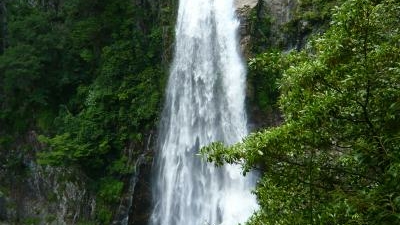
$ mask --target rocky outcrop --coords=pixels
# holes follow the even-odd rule
[[[273,25],[280,26],[288,22],[292,19],[292,13],[297,1],[293,0],[263,0],[263,4],[265,7],[266,12],[273,18]]]
[[[237,14],[240,20],[240,33],[241,39],[240,44],[245,57],[246,58],[252,55],[251,50],[252,45],[256,44],[254,39],[260,39],[259,34],[267,43],[263,43],[264,48],[273,47],[282,47],[286,49],[290,49],[294,47],[296,40],[291,40],[294,38],[288,35],[285,30],[285,25],[291,21],[297,5],[297,1],[293,0],[236,0],[235,5],[237,9]]]
[[[2,192],[0,192],[0,221],[3,221],[7,219],[7,215],[6,202],[5,198]]]
[[[285,32],[284,26],[291,21],[296,8],[297,0],[236,0],[235,5],[237,8],[237,14],[240,21],[240,45],[245,59],[248,59],[256,54],[255,49],[259,51],[266,51],[271,48],[293,49],[293,42]],[[266,127],[276,126],[282,122],[280,110],[272,106],[267,111],[261,110],[258,105],[249,99],[253,99],[252,82],[249,80],[247,95],[250,104],[248,105],[250,121],[251,121],[249,125],[251,130],[255,130]]]
[[[292,49],[295,41],[291,40],[292,38],[287,35],[286,30],[284,26],[291,21],[295,9],[297,4],[297,0],[262,0],[262,7],[260,8],[261,14],[268,15],[271,21],[270,24],[271,25],[270,30],[270,41],[272,46],[277,46],[283,48],[287,50]]]
[[[258,0],[235,0],[236,13],[240,22],[239,34],[240,36],[240,46],[243,54],[245,58],[249,58],[251,54],[250,49],[251,44],[250,25],[250,15],[253,9],[257,6],[258,2]]]
[[[113,225],[136,225],[147,224],[151,209],[151,185],[150,185],[152,161],[153,149],[153,131],[150,131],[147,137],[147,142],[142,146],[136,146],[131,144],[124,155],[127,155],[129,159],[127,163],[134,166],[131,176],[125,182],[126,187],[120,199],[120,203],[114,215]],[[143,149],[142,153],[138,157],[134,157],[135,149]]]
[[[241,9],[245,7],[246,6],[250,8],[254,8],[257,5],[258,1],[259,0],[235,0],[234,4],[237,9]]]
[[[62,225],[77,224],[78,221],[85,220],[90,220],[94,217],[95,199],[86,188],[87,181],[78,170],[70,169],[55,168],[47,166],[41,166],[36,163],[35,155],[44,147],[37,141],[37,134],[32,130],[27,136],[23,145],[30,146],[30,151],[23,157],[21,166],[25,168],[23,173],[18,173],[11,171],[3,171],[9,178],[6,183],[1,183],[3,191],[0,191],[0,224],[4,225],[9,224],[33,224]]]
[[[92,180],[88,178],[77,168],[58,168],[47,166],[41,166],[36,163],[36,154],[44,148],[37,140],[37,134],[32,130],[27,136],[24,145],[32,147],[31,151],[23,157],[23,167],[25,167],[25,173],[12,175],[10,171],[2,171],[10,174],[1,174],[0,170],[0,177],[13,177],[5,184],[0,182],[0,225],[23,224],[46,225],[63,225],[90,224],[96,219],[97,201],[95,194],[88,188]],[[150,179],[152,135],[150,133],[144,146],[132,144],[125,149],[124,153],[128,159],[127,166],[134,166],[134,171],[123,180],[126,187],[120,199],[120,204],[115,208],[113,224],[123,225],[134,224],[144,224],[149,214],[151,199]],[[137,158],[137,149],[143,149],[142,154]]]

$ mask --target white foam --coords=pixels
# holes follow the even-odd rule
[[[159,149],[156,165],[157,170],[154,193],[155,205],[151,220],[151,225],[192,225],[217,224],[230,225],[244,222],[257,208],[256,198],[250,193],[255,183],[255,177],[251,174],[246,178],[242,176],[239,166],[227,166],[217,169],[211,164],[206,164],[197,155],[199,148],[214,141],[221,141],[230,144],[240,141],[247,133],[247,121],[244,104],[245,96],[245,81],[246,71],[238,50],[237,30],[239,23],[234,13],[233,0],[181,0],[179,5],[178,18],[176,29],[176,42],[174,59],[171,69],[159,138]]]

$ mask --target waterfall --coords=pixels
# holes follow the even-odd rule
[[[245,221],[257,207],[256,199],[250,192],[255,182],[252,174],[243,177],[239,166],[225,166],[221,168],[216,168],[211,164],[207,164],[197,155],[199,148],[214,141],[221,141],[227,144],[232,144],[242,139],[247,133],[247,120],[244,108],[245,92],[245,78],[246,72],[238,49],[237,30],[239,23],[235,15],[233,0],[180,0],[176,30],[176,40],[174,60],[171,68],[158,140],[159,150],[155,167],[154,190],[153,196],[155,204],[151,218],[150,225],[233,225]]]

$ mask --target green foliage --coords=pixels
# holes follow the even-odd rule
[[[40,218],[27,218],[23,220],[22,223],[24,225],[35,225],[40,224]]]
[[[305,44],[306,39],[312,34],[321,33],[328,29],[330,21],[331,21],[334,8],[340,6],[345,0],[301,0],[303,1],[298,1],[297,6],[294,8],[292,13],[293,15],[289,22],[288,22],[281,27],[286,37],[286,40],[283,40],[288,46],[295,47],[298,49],[302,48]]]
[[[99,197],[103,200],[110,203],[117,203],[119,200],[123,187],[123,182],[114,179],[109,177],[105,177],[100,180],[100,185],[101,189],[99,191]]]
[[[78,221],[77,225],[96,225],[96,222],[90,221]]]
[[[248,64],[249,68],[248,80],[252,89],[252,95],[250,99],[253,104],[257,106],[262,110],[266,110],[271,107],[274,107],[277,102],[279,94],[278,85],[278,80],[281,79],[284,69],[288,68],[290,63],[287,56],[279,52],[275,51],[271,51],[269,52],[263,53],[251,58]]]
[[[280,85],[281,95],[279,101],[285,120],[281,126],[251,134],[241,143],[226,148],[219,142],[202,149],[209,159],[219,165],[225,163],[244,162],[244,172],[256,168],[262,171],[262,177],[255,192],[261,207],[248,224],[400,224],[400,187],[397,182],[399,174],[400,118],[400,109],[398,105],[400,93],[400,35],[398,27],[400,20],[400,4],[393,0],[376,1],[368,0],[348,0],[335,11],[331,26],[324,35],[317,36],[310,44],[309,48],[298,54],[287,55],[292,67],[284,70]]]
[[[253,53],[257,53],[258,54],[262,52],[264,50],[269,48],[274,45],[270,39],[271,33],[272,21],[271,17],[267,14],[266,13],[262,13],[260,7],[261,9],[262,4],[258,3],[257,7],[256,7],[250,11],[250,14],[248,18],[249,22],[249,26],[250,28],[249,33],[252,38],[252,42],[251,49]]]
[[[51,215],[47,215],[45,219],[46,223],[51,223],[55,221],[56,221],[57,217],[55,215],[49,214]]]
[[[163,29],[160,24],[167,26],[172,16],[160,18],[158,8],[153,6],[151,1],[144,1],[137,5],[133,1],[113,0],[34,1],[22,0],[20,1],[6,1],[7,14],[5,32],[1,31],[0,40],[7,40],[6,48],[0,52],[0,165],[13,176],[18,173],[25,173],[24,156],[36,154],[30,146],[24,147],[29,132],[40,134],[39,139],[45,148],[38,155],[38,162],[43,165],[59,166],[79,169],[94,185],[90,187],[99,200],[96,224],[109,224],[112,217],[113,210],[124,186],[121,181],[134,172],[131,164],[142,151],[145,136],[155,125],[159,111],[165,79],[161,56],[166,43],[162,43]]]
[[[0,91],[3,101],[0,119],[5,128],[10,128],[17,131],[21,131],[30,127],[34,124],[35,116],[42,111],[50,112],[46,108],[53,106],[54,98],[60,95],[51,96],[50,93],[55,92],[58,88],[62,88],[58,83],[59,75],[53,67],[51,72],[47,65],[56,65],[60,64],[60,48],[63,44],[63,40],[57,38],[63,34],[61,30],[55,22],[50,22],[55,16],[49,13],[43,12],[38,12],[33,9],[25,9],[25,14],[17,14],[8,25],[10,34],[9,41],[9,46],[0,57],[0,69],[1,73],[0,80],[1,85]],[[49,31],[49,23],[52,25]],[[26,119],[28,116],[31,120]]]
[[[112,212],[109,208],[104,205],[100,204],[98,207],[98,209],[96,211],[96,218],[100,223],[101,224],[110,224],[112,219]]]
[[[101,74],[90,87],[85,90],[87,96],[82,110],[76,116],[67,111],[60,115],[58,122],[61,134],[49,139],[42,137],[42,141],[48,144],[51,151],[43,153],[41,159],[41,163],[49,163],[53,165],[69,165],[74,164],[85,165],[84,169],[90,174],[92,170],[107,169],[108,164],[114,167],[110,170],[115,171],[116,167],[112,162],[122,157],[121,152],[129,141],[142,142],[142,132],[152,127],[158,114],[160,99],[160,78],[163,73],[160,69],[149,67],[138,73],[135,64],[139,61],[132,52],[135,48],[127,43],[117,43],[119,44],[103,49],[104,61],[101,68]]]

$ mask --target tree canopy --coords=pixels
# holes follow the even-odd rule
[[[94,184],[90,186],[92,192],[98,197],[96,223],[101,224],[108,224],[124,187],[123,179],[133,173],[133,162],[144,149],[145,136],[156,125],[165,78],[165,69],[162,62],[163,48],[162,36],[170,18],[161,18],[157,1],[87,0],[73,0],[67,1],[53,0],[39,1],[23,0],[19,1],[3,0],[0,4],[0,142],[0,164],[4,170],[14,174],[4,175],[2,170],[0,189],[10,184],[16,174],[23,177],[25,173],[17,174],[23,168],[27,168],[25,155],[33,155],[37,153],[31,143],[26,143],[26,135],[32,131],[39,136],[43,149],[37,154],[39,163],[45,166],[60,166],[66,168],[76,168]]]
[[[325,34],[315,36],[303,51],[280,55],[287,65],[279,82],[279,105],[285,120],[280,126],[259,131],[248,136],[241,143],[231,146],[215,143],[203,149],[209,160],[219,165],[226,163],[244,163],[244,172],[255,169],[261,171],[261,177],[255,191],[261,207],[247,224],[400,224],[400,186],[398,182],[400,171],[400,36],[398,24],[400,24],[400,2],[393,0],[348,0],[335,10],[330,27]],[[261,54],[257,60],[264,60]],[[272,61],[265,61],[267,66]]]

